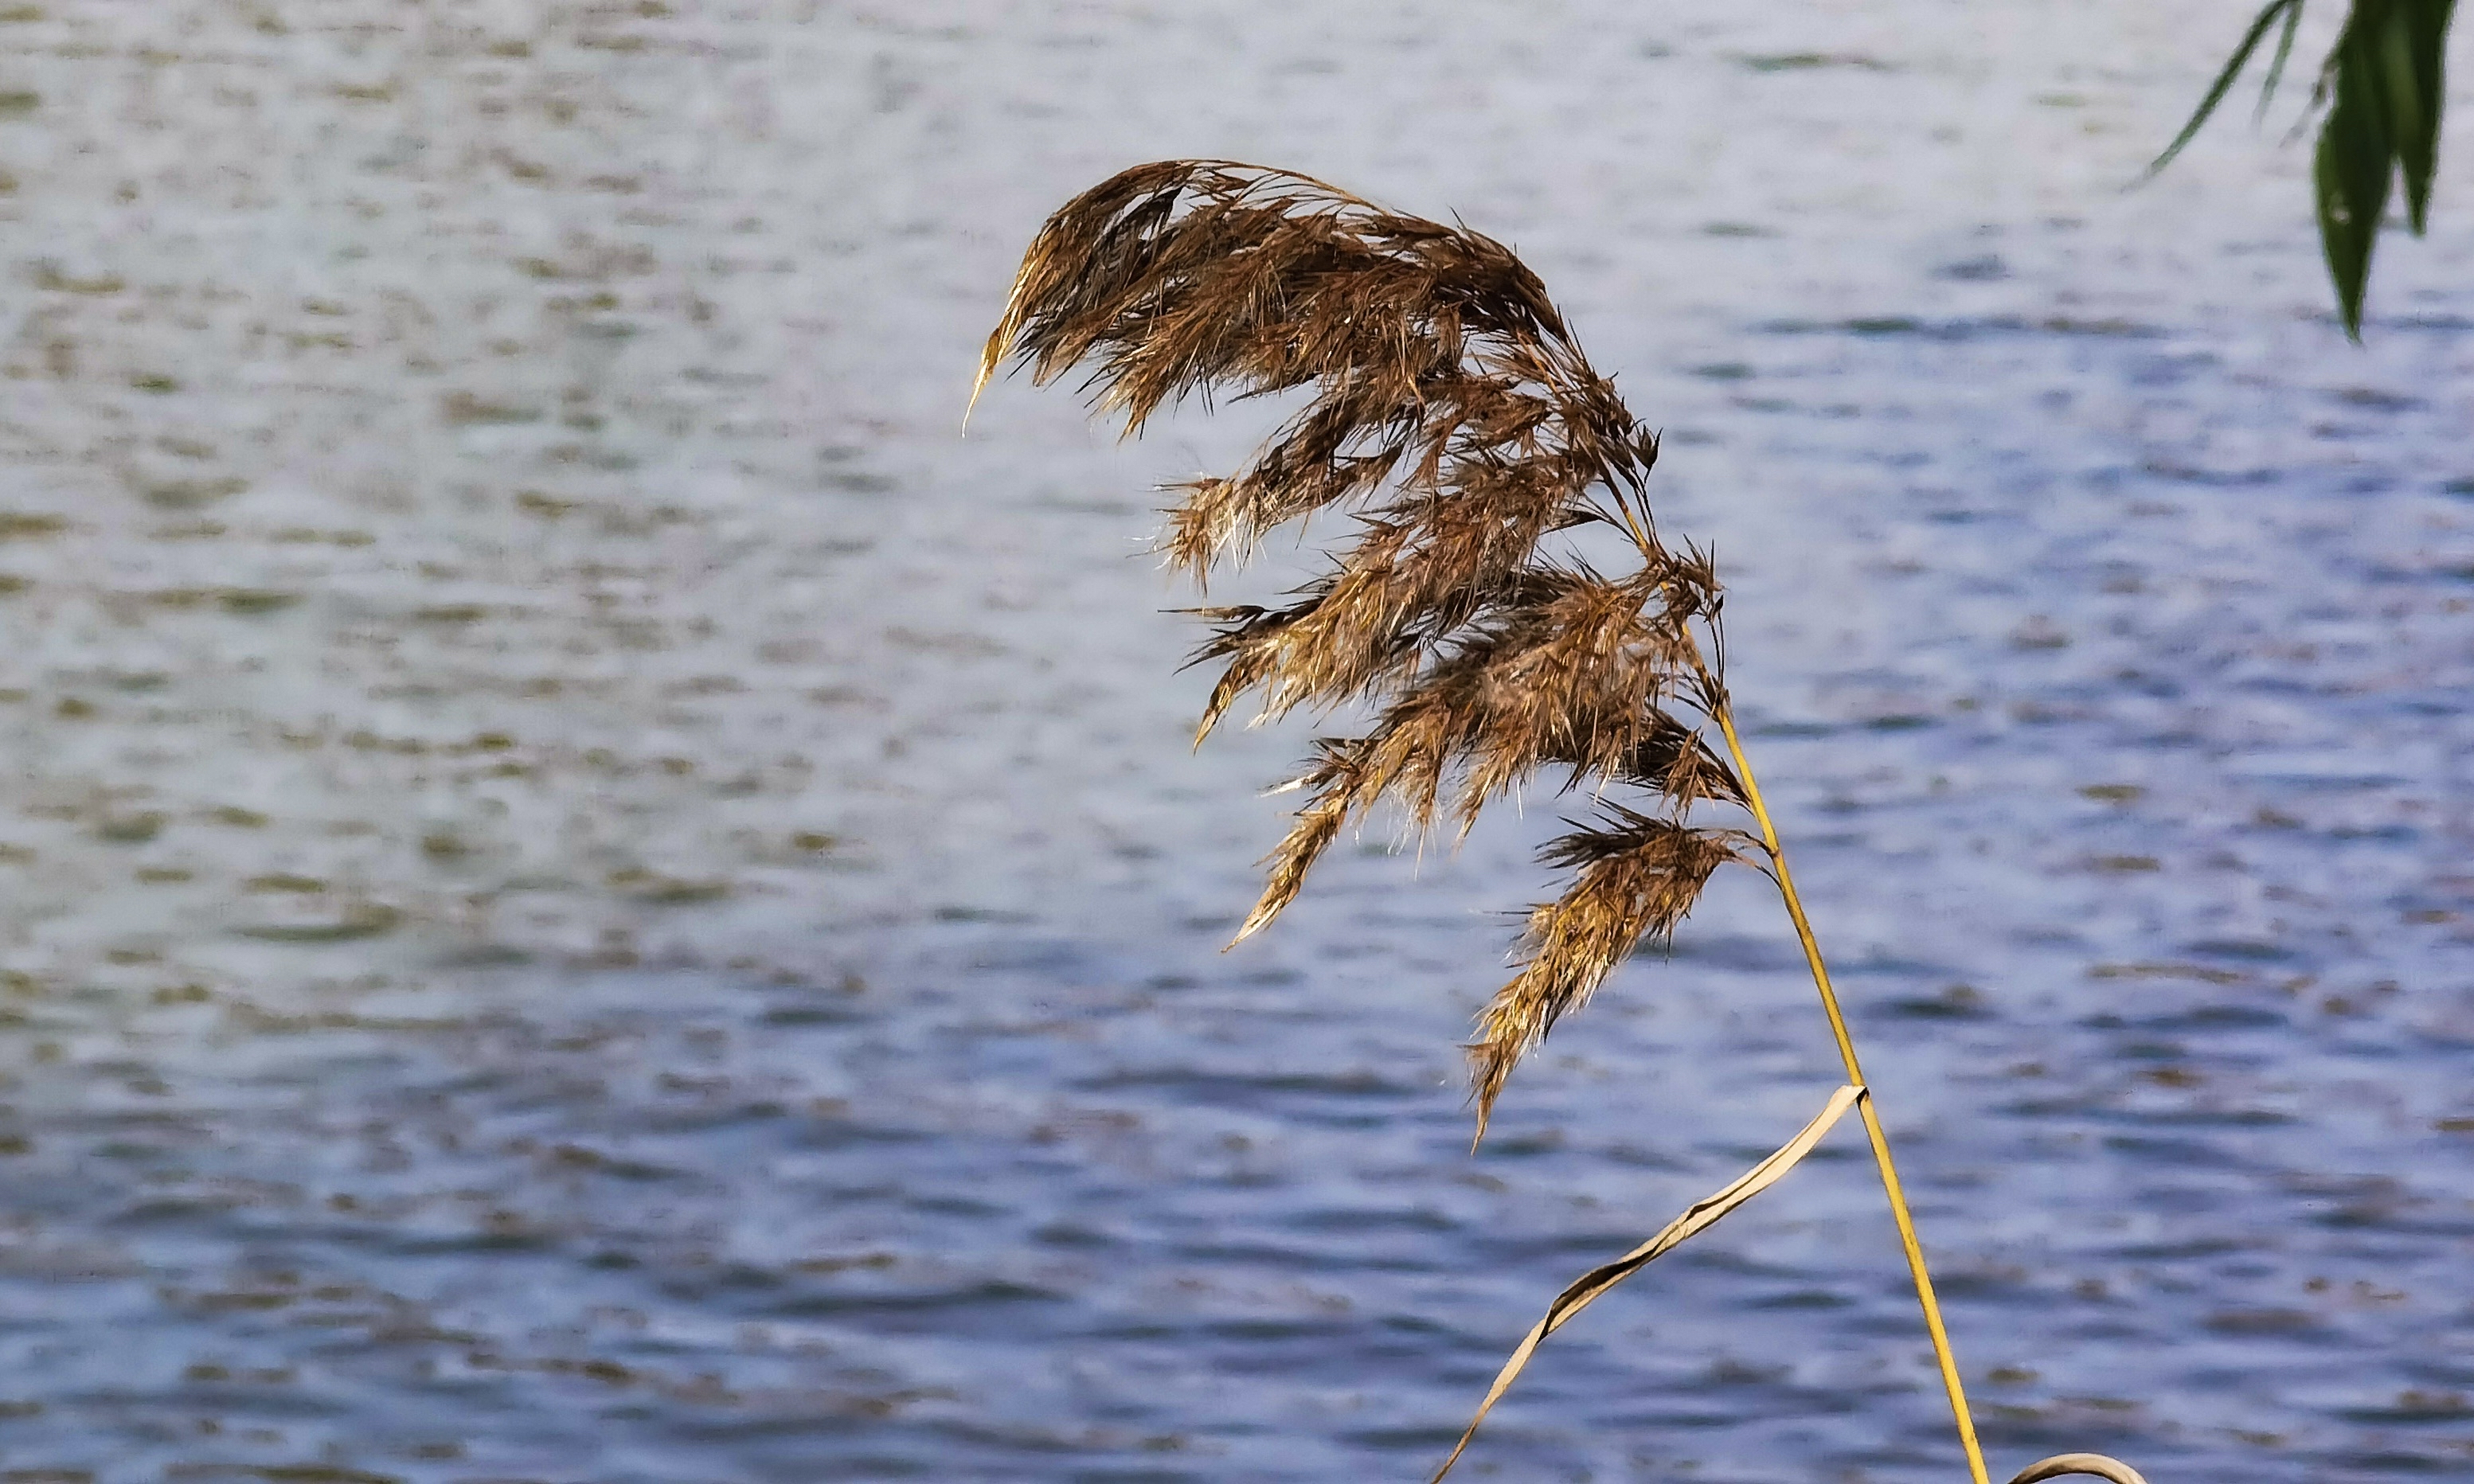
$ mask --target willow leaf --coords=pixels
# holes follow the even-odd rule
[[[2265,119],[2267,110],[2281,81],[2292,48],[2302,12],[2300,1],[2295,0],[2285,9],[2283,25],[2277,45],[2262,86],[2261,97],[2253,118],[2255,127]]]
[[[2348,337],[2359,343],[2369,261],[2394,171],[2394,155],[2384,126],[2389,113],[2377,40],[2369,31],[2350,23],[2333,57],[2334,96],[2316,144],[2314,174],[2318,220],[2326,260],[2339,296],[2341,316]]]
[[[2298,19],[2301,0],[2268,0],[2181,132],[2150,165],[2142,180],[2161,172],[2196,134],[2216,109],[2272,25],[2283,15],[2287,21],[2287,30],[2280,43],[2268,86],[2272,89],[2291,42],[2292,25]]]
[[[2418,236],[2425,231],[2432,179],[2436,168],[2445,97],[2443,48],[2455,0],[2396,0],[2383,29],[2383,53],[2391,103],[2390,144],[2403,169],[2411,228]]]

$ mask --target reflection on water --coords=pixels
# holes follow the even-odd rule
[[[1040,213],[1131,159],[1196,152],[1290,163],[1515,240],[1668,443],[1661,507],[1732,572],[1737,687],[1901,1145],[1997,1462],[2099,1448],[2167,1477],[2317,1481],[2458,1472],[2474,1450],[2464,1255],[2474,1235],[2474,872],[2468,787],[2474,561],[2466,234],[2384,251],[2367,352],[2333,330],[2293,151],[2220,130],[2160,188],[2118,194],[2222,52],[2221,19],[2125,5],[1988,17],[1914,0],[1858,7],[1266,8],[1241,5],[46,3],[0,7],[0,720],[15,761],[1,800],[0,1454],[12,1479],[1406,1478],[1433,1462],[1543,1298],[1783,1138],[1836,1080],[1827,1042],[1757,880],[1722,884],[1667,962],[1643,962],[1521,1075],[1472,1159],[1452,1046],[1492,978],[1541,815],[1412,861],[1370,836],[1266,939],[1220,956],[1280,809],[1253,794],[1302,743],[1295,730],[1181,745],[1201,681],[1170,674],[1189,633],[1139,550],[1152,482],[1225,461],[1256,423],[1187,419],[1121,449],[1058,396],[1000,387],[955,440],[971,356]],[[1791,1181],[1569,1329],[1529,1373],[1466,1467],[1518,1478],[1942,1479],[1955,1465],[1920,1333],[1861,1151],[1843,1136]]]

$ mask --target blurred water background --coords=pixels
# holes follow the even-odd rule
[[[1492,986],[1554,801],[1422,854],[1376,831],[1331,862],[1278,929],[1226,956],[1302,725],[1184,744],[1205,679],[1172,671],[1195,633],[1150,558],[1151,484],[1228,464],[1262,420],[1183,418],[1122,447],[1063,394],[1000,384],[957,439],[972,361],[1024,242],[1065,197],[1137,159],[1206,154],[1289,165],[1514,242],[1667,446],[1655,491],[1668,528],[1714,545],[1731,583],[1735,691],[1905,1166],[1999,1471],[2063,1448],[2115,1451],[2172,1484],[2462,1476],[2474,1463],[2474,144],[2449,143],[2432,241],[2382,248],[2365,350],[2337,331],[2308,214],[2307,151],[2229,112],[2160,184],[2124,194],[2248,19],[2248,7],[2088,3],[994,4],[994,0],[47,0],[0,8],[0,1480],[1322,1480],[1422,1477],[1544,1300],[1786,1137],[1839,1076],[1773,898],[1749,871],[1717,886],[1668,959],[1639,961],[1517,1077],[1473,1158],[1454,1043]],[[1791,1180],[1551,1343],[1463,1467],[1501,1479],[1949,1480],[1957,1455],[1861,1140],[1847,1131]]]

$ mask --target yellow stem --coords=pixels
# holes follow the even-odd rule
[[[1858,1107],[1912,1277],[1974,1484],[1989,1484],[1989,1477],[1928,1267],[1873,1096],[1864,1097]],[[1813,932],[1795,888],[1787,863],[1733,721],[1732,709],[1721,697],[1713,717],[1722,729],[1783,901],[1794,925],[1839,1051],[1849,1083],[1868,1087]]]

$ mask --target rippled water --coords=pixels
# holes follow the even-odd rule
[[[1187,419],[1122,448],[1059,394],[1000,386],[955,439],[975,346],[1044,211],[1131,160],[1203,153],[1288,163],[1515,241],[1667,444],[1660,508],[1730,573],[1737,693],[1917,1200],[1996,1464],[2099,1448],[2169,1480],[2372,1480],[2474,1467],[2474,233],[2452,152],[2433,242],[2383,248],[2366,351],[2336,332],[2307,219],[2306,153],[2227,120],[2157,187],[2121,193],[2246,17],[2141,5],[1375,6],[50,0],[0,9],[0,717],[15,765],[0,784],[0,1478],[1326,1480],[1420,1476],[1546,1297],[1783,1139],[1838,1080],[1824,1028],[1758,879],[1721,882],[1667,961],[1640,961],[1520,1075],[1472,1158],[1453,1044],[1489,989],[1549,810],[1418,859],[1370,835],[1271,934],[1224,958],[1298,731],[1231,735],[1190,756],[1181,598],[1140,555],[1153,482],[1226,463],[1257,423]],[[1467,1472],[1515,1479],[1948,1480],[1958,1463],[1869,1164],[1846,1131],[1789,1181],[1565,1330],[1489,1424]]]

